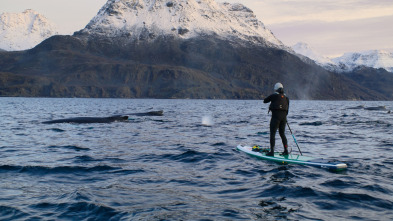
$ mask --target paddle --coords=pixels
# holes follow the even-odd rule
[[[290,127],[288,123],[288,122],[287,120],[287,124],[291,134],[299,150],[299,151],[301,154],[302,156],[302,153],[299,147],[295,137],[294,136]]]

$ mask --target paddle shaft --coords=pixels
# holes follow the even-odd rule
[[[287,123],[288,127],[293,138],[297,146],[299,151],[301,154],[302,156],[302,153],[299,147],[295,137],[294,136],[290,127],[288,123],[287,121]]]

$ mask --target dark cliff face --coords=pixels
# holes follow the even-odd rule
[[[200,98],[235,99],[259,99],[273,92],[272,87],[277,82],[283,83],[287,94],[293,99],[364,100],[386,99],[393,98],[364,85],[360,85],[343,75],[331,73],[316,65],[305,63],[295,56],[283,50],[261,46],[248,45],[243,42],[221,40],[212,36],[183,40],[168,36],[155,37],[154,40],[142,39],[130,42],[126,36],[116,39],[102,38],[95,36],[85,36],[76,34],[75,36],[53,36],[31,50],[20,52],[0,52],[0,96],[89,97],[167,98]]]
[[[393,73],[389,72],[382,68],[376,69],[362,66],[364,67],[357,67],[351,72],[343,74],[348,78],[356,82],[360,85],[367,89],[375,91],[386,96],[389,100],[393,100]]]

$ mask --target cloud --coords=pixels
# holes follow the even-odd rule
[[[254,11],[266,25],[273,24],[290,22],[309,21],[311,20],[316,21],[321,21],[330,22],[356,20],[363,19],[387,16],[393,15],[393,1],[383,0],[379,1],[371,0],[317,0],[319,1],[311,0],[244,0],[243,3],[254,10]]]
[[[381,49],[393,51],[393,42],[391,37],[393,34],[393,0],[317,0],[240,0],[216,0],[222,2],[227,1],[233,3],[240,2],[253,10],[259,20],[260,20],[286,45],[291,46],[301,41],[309,44],[318,52],[327,56],[336,56],[346,52],[352,52],[366,50]]]
[[[389,0],[381,0],[377,1],[373,0],[317,0],[319,1],[311,0],[243,0],[241,2],[253,10],[265,24],[271,24],[291,22],[315,20],[328,22],[354,20],[379,17],[388,16],[393,15],[393,1]],[[237,0],[227,0],[232,3],[240,1]],[[223,2],[225,0],[217,0]]]
[[[273,31],[276,36],[286,44],[291,46],[301,40],[313,46],[317,52],[319,52],[328,56],[335,56],[340,55],[346,52],[352,52],[368,50],[381,49],[391,51],[393,48],[393,41],[391,37],[393,34],[393,28],[388,24],[393,24],[393,15],[391,16],[379,17],[375,18],[343,21],[328,22],[320,21],[303,21],[274,24],[269,27]]]

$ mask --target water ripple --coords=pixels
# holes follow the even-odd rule
[[[238,144],[256,144],[269,148],[269,124],[271,116],[266,114],[268,106],[259,101],[115,99],[0,98],[0,129],[0,220],[354,220],[393,220],[393,179],[391,150],[393,142],[393,115],[382,112],[348,108],[360,106],[369,107],[385,106],[392,110],[393,102],[299,101],[292,101],[288,121],[303,154],[332,161],[344,161],[349,167],[347,171],[337,172],[299,165],[280,165],[250,157],[235,150]],[[145,112],[154,110],[164,110],[164,117],[134,116],[128,122],[94,125],[80,125],[70,124],[46,125],[39,123],[45,120],[83,116],[109,116],[117,114]],[[293,153],[298,153],[296,144],[287,129],[288,144]],[[281,140],[276,135],[277,151],[282,151]]]

